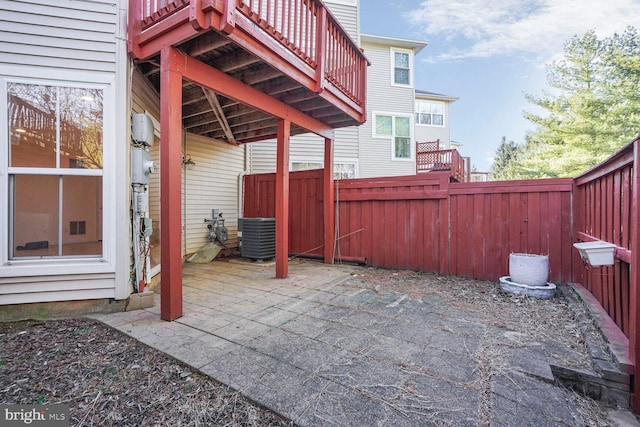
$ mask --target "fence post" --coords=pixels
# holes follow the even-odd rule
[[[630,357],[634,365],[633,387],[634,391],[632,395],[632,407],[636,413],[640,412],[640,376],[638,370],[638,357],[640,353],[640,292],[638,267],[640,267],[640,234],[640,174],[636,168],[640,165],[639,158],[639,145],[640,138],[636,138],[633,144],[633,170],[631,222],[630,230],[631,234],[630,245],[631,251],[630,270],[630,274],[629,341],[629,347]]]

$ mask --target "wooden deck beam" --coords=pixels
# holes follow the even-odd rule
[[[184,78],[212,90],[217,93],[265,112],[280,119],[287,120],[324,138],[333,138],[333,129],[329,126],[274,98],[250,86],[245,84],[218,70],[175,49],[175,55],[181,58],[176,63],[177,70],[181,73]]]
[[[176,68],[176,62],[180,59],[175,48],[165,47],[161,53],[161,88],[160,99],[161,141],[160,158],[161,218],[161,319],[171,321],[182,316],[182,225],[181,210],[182,134],[182,75]]]
[[[334,248],[336,240],[335,231],[335,187],[333,175],[334,151],[334,140],[326,137],[324,147],[323,197],[324,201],[323,209],[324,213],[324,262],[328,264],[333,264],[335,255]]]
[[[289,165],[290,143],[290,121],[282,119],[278,121],[277,140],[277,159],[276,182],[276,271],[276,278],[286,278],[288,275],[288,247],[289,225]]]

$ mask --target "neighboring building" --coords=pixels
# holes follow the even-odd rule
[[[360,34],[361,45],[371,63],[367,75],[367,121],[359,127],[336,129],[335,135],[334,177],[339,178],[350,178],[403,175],[412,175],[416,173],[416,142],[439,141],[440,149],[451,149],[450,130],[450,106],[457,98],[415,89],[415,57],[426,46],[426,42]],[[307,134],[292,138],[290,169],[295,170],[323,168],[323,142],[319,137]],[[251,144],[248,148],[248,170],[252,173],[266,173],[275,171],[275,142]],[[351,23],[358,22],[349,18],[358,13],[355,2],[350,8],[343,7],[334,11],[339,20]],[[333,9],[337,6],[329,1],[328,6]],[[353,32],[358,28],[348,27]]]

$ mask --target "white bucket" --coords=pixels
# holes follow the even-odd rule
[[[519,253],[511,253],[509,259],[509,275],[512,282],[518,283],[530,286],[542,286],[546,285],[548,279],[549,263],[547,255],[539,255]]]

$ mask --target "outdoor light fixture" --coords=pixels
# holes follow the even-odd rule
[[[25,133],[27,132],[26,129],[22,128],[15,128],[15,132],[18,133]]]

